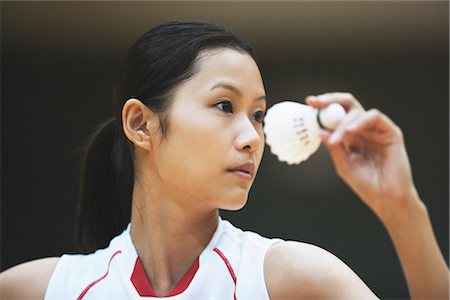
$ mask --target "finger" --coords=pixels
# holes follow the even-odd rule
[[[351,124],[352,124],[362,116],[365,112],[363,109],[359,108],[355,108],[349,111],[344,119],[333,132],[329,140],[329,144],[334,144],[340,142],[346,132],[347,127]]]
[[[319,129],[318,133],[319,135],[319,136],[324,143],[327,143],[331,135],[331,132],[327,130],[320,128]]]
[[[320,109],[325,107],[332,103],[338,103],[343,106],[346,111],[348,111],[354,108],[363,108],[357,99],[350,93],[334,92],[336,93],[327,93],[316,96],[310,96],[306,97],[307,104]]]
[[[347,123],[343,129],[347,132],[363,135],[366,138],[372,138],[378,137],[383,134],[387,134],[391,133],[393,137],[394,136],[401,137],[402,135],[401,131],[392,120],[378,110],[376,109],[372,109],[354,119],[351,122]]]

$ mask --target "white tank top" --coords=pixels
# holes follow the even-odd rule
[[[190,299],[269,299],[264,277],[263,267],[265,254],[270,246],[282,240],[278,239],[269,239],[252,232],[240,230],[228,222],[220,219],[218,227],[211,240],[195,262],[181,279],[176,286],[166,297],[173,300]],[[45,299],[150,299],[157,298],[147,277],[130,237],[130,224],[123,233],[113,239],[107,248],[99,250],[89,255],[63,255],[57,265],[48,286]]]

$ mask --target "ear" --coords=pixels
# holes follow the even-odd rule
[[[122,121],[124,133],[131,142],[137,147],[147,150],[151,150],[151,135],[157,131],[159,124],[159,116],[151,110],[139,100],[132,98],[127,100],[122,109]]]

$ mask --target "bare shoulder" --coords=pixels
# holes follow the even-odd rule
[[[293,242],[288,241],[275,244],[269,249],[266,255],[264,265],[264,271],[267,288],[271,299],[309,299],[313,298],[330,299],[378,299],[375,295],[359,277],[349,267],[333,254],[319,247],[307,243]]]
[[[46,290],[51,277],[59,259],[58,257],[51,257],[30,261],[13,267],[5,271],[0,274],[0,281],[1,299],[7,300],[12,299],[44,299]]]

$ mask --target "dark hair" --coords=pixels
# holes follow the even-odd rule
[[[249,44],[217,25],[203,22],[169,22],[152,29],[140,37],[131,47],[126,55],[113,90],[113,110],[115,117],[100,126],[92,136],[86,148],[81,171],[80,195],[76,228],[76,243],[85,254],[107,246],[111,239],[124,230],[130,221],[132,197],[134,181],[134,151],[132,143],[126,138],[122,129],[121,111],[124,104],[130,98],[137,98],[160,116],[160,129],[164,138],[167,134],[169,129],[167,113],[174,92],[177,87],[195,74],[197,61],[201,51],[217,48],[230,48],[245,52],[255,59],[254,53]]]

